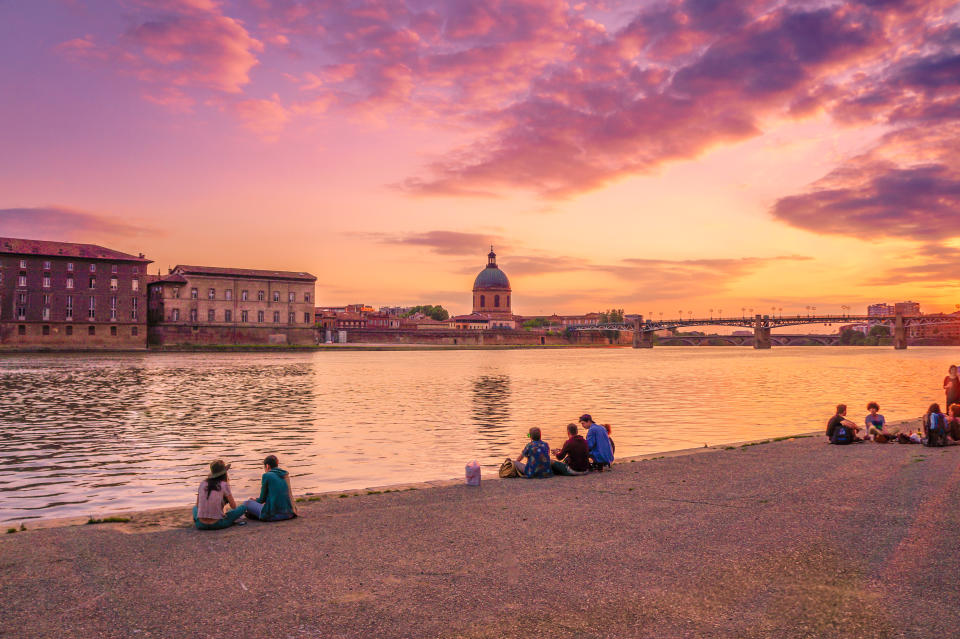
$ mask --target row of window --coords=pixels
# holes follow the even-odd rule
[[[42,269],[48,271],[52,268],[52,261],[44,261],[42,264]],[[19,259],[19,269],[28,269],[27,260],[23,259]],[[69,261],[66,265],[66,270],[69,272],[75,272],[75,264]],[[88,267],[90,273],[95,273],[97,269],[97,265],[95,263],[91,263]],[[110,269],[111,273],[118,273],[118,264],[111,264]],[[132,266],[132,274],[139,274],[139,266]]]
[[[500,295],[494,295],[494,307],[500,307]],[[480,295],[480,307],[482,308],[486,306],[486,300],[485,295]],[[506,298],[506,307],[510,307],[510,297],[509,294]]]
[[[22,288],[27,287],[27,277],[26,273],[20,272],[17,278],[17,287]],[[51,288],[52,284],[52,279],[50,273],[44,273],[42,280],[42,288]],[[67,275],[65,282],[65,288],[70,289],[75,289],[75,279],[73,275]],[[112,276],[109,281],[110,290],[118,290],[119,286],[119,281],[116,276]],[[92,289],[96,288],[97,284],[96,276],[90,275],[88,281],[88,288]],[[139,291],[140,285],[139,279],[133,279],[131,282],[131,289],[135,292]],[[3,272],[0,270],[0,284],[3,284]]]
[[[210,287],[207,292],[207,299],[212,300],[216,300],[216,289]],[[224,300],[233,300],[233,289],[224,289]],[[190,299],[199,299],[199,290],[196,288],[190,288]],[[179,287],[172,287],[172,294],[173,298],[180,299],[180,291]],[[249,301],[249,290],[242,290],[240,300],[243,301]],[[265,301],[265,291],[259,290],[257,294],[257,301]],[[288,302],[292,303],[296,302],[296,294],[293,292],[288,292]],[[280,291],[273,291],[273,302],[280,302]],[[310,302],[310,292],[305,292],[303,296],[303,302]]]
[[[18,293],[15,297],[14,312],[16,320],[26,320],[27,293]],[[42,300],[42,320],[49,320],[51,313],[51,296],[43,293]],[[65,319],[69,321],[74,319],[74,300],[72,295],[66,295],[65,300]],[[112,296],[109,301],[109,318],[112,322],[118,319],[117,302],[117,296]],[[96,320],[96,298],[92,296],[88,298],[87,313],[88,320]],[[138,319],[139,298],[133,297],[131,301],[130,319],[134,321]]]
[[[172,309],[170,313],[170,321],[177,322],[181,319],[180,309]],[[189,320],[192,324],[198,322],[199,314],[197,309],[191,309],[189,312]],[[239,321],[245,323],[250,321],[250,315],[248,310],[242,310],[239,314]],[[207,322],[217,322],[216,311],[210,308],[207,312]],[[233,312],[229,309],[224,311],[224,316],[223,321],[229,323],[233,321]],[[265,311],[257,311],[256,320],[257,323],[265,323]],[[281,312],[275,310],[272,314],[272,323],[280,323]],[[296,314],[293,312],[288,312],[288,323],[292,324],[296,323]],[[311,313],[307,312],[304,315],[304,323],[311,323]]]
[[[42,336],[49,336],[51,333],[51,327],[48,325],[42,325]],[[22,336],[26,336],[26,325],[18,325],[18,335]],[[72,336],[74,327],[68,324],[65,328],[65,336]],[[114,326],[110,326],[110,336],[118,336],[118,327]],[[131,336],[138,336],[139,331],[139,327],[133,326],[130,331]],[[93,336],[96,334],[96,327],[91,325],[92,326],[88,326],[88,335]]]

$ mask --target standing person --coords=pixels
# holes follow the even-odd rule
[[[568,438],[561,449],[552,451],[558,460],[551,463],[554,474],[567,474],[567,470],[578,473],[586,472],[590,469],[589,448],[584,437],[578,434],[578,428],[576,424],[571,423],[567,425]]]
[[[292,492],[292,487],[288,472],[279,468],[278,460],[275,455],[269,455],[264,460],[264,473],[261,479],[261,492],[259,498],[251,498],[246,501],[247,517],[267,522],[290,519],[298,516]]]
[[[195,527],[200,530],[214,530],[226,528],[234,524],[243,525],[245,521],[237,521],[246,511],[246,506],[242,505],[238,507],[232,495],[227,472],[231,466],[218,459],[209,464],[210,471],[207,478],[200,484],[195,505],[192,510]],[[231,510],[225,514],[223,510],[225,504],[229,504]]]
[[[829,439],[831,444],[835,444],[842,445],[849,444],[862,440],[855,435],[860,429],[853,422],[846,418],[847,408],[843,403],[836,406],[836,413],[828,422],[826,431],[826,435]]]
[[[958,367],[955,365],[951,365],[948,370],[948,376],[944,378],[943,386],[946,396],[946,401],[945,406],[949,408],[953,403],[960,403],[960,376],[958,376]]]
[[[595,423],[589,414],[584,414],[579,419],[581,426],[587,429],[586,441],[588,445],[590,456],[593,462],[591,468],[601,473],[605,466],[609,468],[614,460],[613,450],[611,446],[609,437],[605,428],[600,425]]]
[[[553,475],[551,468],[550,452],[549,445],[541,439],[541,430],[537,427],[531,427],[527,435],[531,440],[524,448],[515,461],[515,465],[522,476],[528,478],[534,478],[549,477]],[[523,458],[527,458],[526,464],[522,462]]]

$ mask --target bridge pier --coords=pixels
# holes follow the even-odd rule
[[[903,315],[902,312],[895,314],[893,341],[894,348],[898,350],[902,350],[907,348],[907,333]]]
[[[771,341],[771,330],[769,325],[769,321],[759,314],[755,315],[754,330],[754,342],[753,347],[756,349],[770,349],[772,344]]]
[[[653,346],[652,333],[643,331],[643,317],[642,315],[637,318],[634,327],[633,344],[633,348],[652,348]]]

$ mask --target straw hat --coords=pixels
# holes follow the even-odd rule
[[[232,464],[225,464],[222,460],[218,459],[210,463],[210,472],[207,479],[210,479],[226,475]]]

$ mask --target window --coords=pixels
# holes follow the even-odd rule
[[[18,276],[18,280],[17,285],[19,287],[26,287],[27,285],[27,281],[26,274],[21,272]]]
[[[116,326],[111,326],[110,329],[111,336],[115,336],[114,337],[118,335],[118,330]]]
[[[289,292],[288,295],[288,302],[292,303],[295,302],[295,293],[293,292]]]
[[[295,322],[295,313],[293,312],[289,312],[288,315],[288,323],[290,324],[294,324]]]
[[[27,299],[27,295],[28,294],[20,292],[22,293],[18,293],[18,303],[24,305],[26,305]]]
[[[263,312],[262,310],[257,312],[257,322],[259,323],[263,323],[264,321],[264,310]]]
[[[208,299],[210,300],[214,300],[215,298],[216,292],[214,288],[209,288],[208,291]]]
[[[74,270],[74,263],[70,262],[68,263],[67,264],[67,271],[69,272],[73,272]]]
[[[305,311],[304,316],[304,323],[308,325],[311,321],[310,313]]]
[[[224,296],[226,300],[232,300],[232,289],[226,289],[224,292]]]
[[[45,273],[43,276],[42,282],[42,286],[45,288],[50,288],[51,286],[51,277],[49,273]]]
[[[92,263],[89,266],[89,272],[91,273],[95,273],[96,271],[96,265]]]
[[[241,301],[247,301],[248,299],[248,292],[247,290],[243,290],[241,293]]]
[[[507,298],[506,303],[506,307],[510,308],[510,295],[508,295]]]
[[[22,259],[19,262],[19,266],[22,270],[23,269],[27,268],[26,264],[26,260]]]
[[[73,296],[69,294],[66,298],[66,320],[73,320]]]
[[[132,268],[132,274],[137,275],[139,274],[139,267],[135,266],[133,267]]]
[[[179,299],[180,296],[180,292],[179,287],[172,287],[172,297],[175,298]]]
[[[88,310],[88,319],[95,319],[95,297],[89,297]]]
[[[114,274],[118,273],[118,265],[114,264],[112,265],[111,266],[111,273],[115,273]]]
[[[51,335],[50,334],[50,326],[48,325],[43,325],[42,328],[42,335],[47,336]]]
[[[279,323],[280,321],[280,312],[278,311],[274,311],[273,314],[273,322],[275,323]]]
[[[43,264],[43,269],[46,270],[50,270],[51,266],[51,262],[49,261],[44,261]]]
[[[89,279],[89,284],[88,288],[93,289],[96,287],[96,277],[94,276],[90,276]]]
[[[138,334],[138,328],[137,326],[133,326],[131,329],[131,335],[133,336],[137,336]]]
[[[499,295],[495,295],[494,300],[494,305],[495,307],[499,307],[500,303],[500,297]]]
[[[242,310],[241,313],[241,322],[247,322],[248,320],[248,311],[246,310]]]
[[[190,309],[189,314],[190,319],[190,323],[197,323],[198,319],[198,310],[196,309]]]
[[[273,296],[273,301],[275,302],[279,302],[280,300],[280,295],[279,291],[274,291]]]
[[[74,287],[74,279],[72,275],[66,278],[66,288],[69,289],[73,289]]]
[[[258,293],[258,301],[264,301],[265,297],[265,293],[263,290],[259,290]]]
[[[190,299],[194,299],[194,300],[198,299],[198,289],[196,288],[191,288],[190,293]]]
[[[172,309],[171,314],[171,321],[179,321],[180,317],[180,313],[179,309]]]
[[[93,336],[95,335],[95,326],[88,326],[88,335]]]
[[[480,307],[482,308],[486,306],[485,301],[485,297],[486,296],[482,295],[480,297]]]
[[[309,302],[310,300],[310,294],[309,292],[305,292],[304,295],[304,302]]]
[[[49,321],[50,317],[50,308],[45,306],[42,310],[42,319],[45,321]]]
[[[72,325],[68,325],[65,329],[65,333],[68,337],[73,335],[73,327]]]
[[[225,310],[224,313],[224,321],[228,323],[232,322],[232,311],[230,310]]]
[[[44,306],[48,306],[50,304],[51,296],[48,294],[43,294],[42,297],[42,302]]]
[[[118,288],[118,278],[116,277],[111,277],[110,282],[110,289],[116,291]]]
[[[215,320],[215,310],[213,309],[209,309],[207,314],[207,318],[208,322],[214,322]]]
[[[139,279],[135,279],[131,280],[132,291],[136,292],[139,291]]]
[[[26,334],[26,326],[24,325],[18,325],[18,335],[23,336]]]

